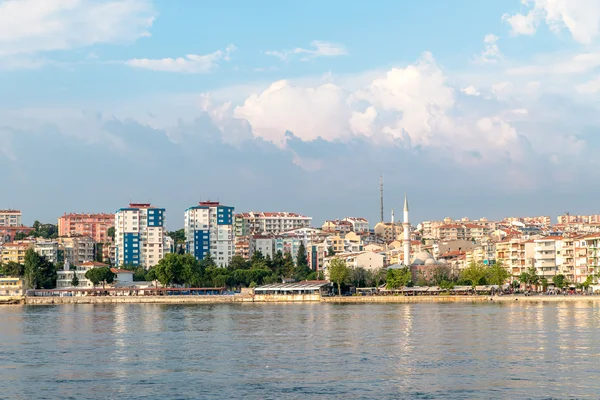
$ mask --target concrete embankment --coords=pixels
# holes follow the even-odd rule
[[[315,295],[242,295],[227,296],[214,295],[210,296],[87,296],[65,297],[32,297],[22,298],[0,299],[0,304],[17,304],[40,305],[65,304],[159,304],[208,304],[241,303],[339,303],[355,304],[412,303],[509,303],[572,302],[592,302],[600,304],[600,296],[452,296],[360,296],[338,297],[322,297]]]

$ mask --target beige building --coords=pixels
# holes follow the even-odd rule
[[[6,263],[11,262],[22,264],[25,262],[25,255],[28,249],[33,248],[33,243],[26,241],[18,242],[12,242],[6,243],[1,246],[2,259],[2,263]]]
[[[21,211],[17,210],[0,210],[0,226],[5,227],[17,227],[22,226],[22,215]]]
[[[72,265],[80,265],[86,262],[94,260],[95,248],[95,243],[91,237],[83,236],[79,237],[59,237],[58,240],[59,247],[64,251],[64,261],[68,262]]]
[[[0,297],[5,296],[24,296],[26,291],[23,279],[16,277],[0,277]]]
[[[375,225],[374,230],[375,235],[381,238],[386,242],[390,242],[396,240],[403,232],[403,228],[401,224],[392,223],[386,222],[380,222]]]
[[[329,279],[329,268],[332,260],[337,258],[345,261],[347,266],[354,269],[358,268],[362,268],[369,271],[375,271],[384,267],[384,255],[378,253],[363,251],[364,252],[343,253],[337,254],[332,257],[324,257],[323,269],[326,279]]]

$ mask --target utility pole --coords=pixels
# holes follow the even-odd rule
[[[381,174],[380,179],[380,221],[383,222],[384,222],[384,208],[383,189],[383,177]]]

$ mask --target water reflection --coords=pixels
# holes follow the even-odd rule
[[[317,304],[123,305],[24,307],[0,308],[2,347],[0,354],[0,373],[7,384],[3,394],[8,398],[62,397],[67,398],[191,398],[239,397],[242,392],[246,398],[305,398],[315,396],[361,398],[595,398],[600,390],[598,383],[600,344],[596,338],[600,323],[600,307],[591,303],[516,304]]]

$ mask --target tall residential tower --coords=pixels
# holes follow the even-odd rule
[[[224,267],[228,265],[235,251],[234,240],[234,207],[226,206],[222,205],[218,202],[206,201],[208,202],[200,202],[199,205],[188,208],[185,212],[185,224],[184,228],[186,240],[186,252],[192,254],[199,260],[203,259],[209,253],[219,267]]]
[[[115,244],[116,248],[115,257],[117,265],[142,266],[147,269],[154,266],[170,251],[169,240],[164,224],[165,220],[165,209],[153,207],[149,204],[141,203],[132,203],[126,208],[121,208],[115,214]]]

